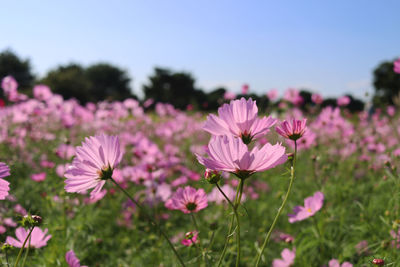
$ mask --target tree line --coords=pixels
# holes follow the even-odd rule
[[[127,71],[117,66],[104,62],[93,64],[86,67],[76,63],[72,63],[61,65],[48,71],[44,77],[38,77],[33,74],[30,60],[21,58],[11,50],[6,50],[0,53],[0,78],[11,75],[18,81],[20,91],[31,96],[32,87],[36,84],[44,84],[49,86],[53,92],[61,95],[66,99],[74,98],[83,104],[90,102],[122,100],[129,98],[138,99],[131,87],[131,78]],[[194,76],[187,72],[178,72],[165,68],[156,67],[142,88],[144,99],[152,99],[154,103],[160,102],[169,103],[178,109],[216,110],[226,98],[227,88],[216,88],[210,92],[206,92],[200,88],[196,88]],[[393,61],[387,61],[378,65],[373,73],[375,92],[373,99],[374,105],[379,106],[396,103],[400,98],[400,75],[393,72]],[[249,94],[245,92],[235,97],[245,96],[254,98],[262,109],[274,104],[266,95]],[[311,97],[312,93],[306,89],[300,89],[300,94],[303,100],[299,106],[304,109],[313,105]],[[348,95],[351,101],[347,108],[352,111],[362,110],[364,106],[363,102]],[[325,100],[320,104],[324,106],[335,106],[337,102],[333,97]]]

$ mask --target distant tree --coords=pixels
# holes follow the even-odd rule
[[[21,92],[32,87],[34,80],[34,76],[31,72],[31,68],[30,61],[27,59],[24,60],[19,58],[12,50],[6,50],[0,53],[0,81],[4,77],[8,75],[12,75],[17,81],[19,85]]]
[[[389,104],[393,104],[394,98],[398,96],[400,91],[400,74],[394,73],[394,66],[393,61],[387,61],[382,63],[375,69],[373,73],[374,77],[374,85],[375,89],[374,104],[377,105]]]
[[[180,109],[186,109],[187,105],[194,102],[199,103],[196,99],[196,95],[199,96],[198,90],[194,87],[195,80],[190,73],[182,72],[174,72],[168,69],[162,68],[154,68],[154,74],[149,77],[149,84],[143,86],[143,91],[146,99],[151,98],[156,102],[160,102],[169,103]]]
[[[302,89],[301,88],[300,93],[299,93],[303,100],[302,107],[307,107],[305,106],[312,105],[313,103],[311,98],[312,96],[312,92],[311,94],[310,90],[306,89]]]
[[[225,88],[219,87],[221,88],[216,88],[216,89],[206,94],[206,99],[207,97],[206,104],[207,102],[206,107],[203,108],[206,110],[217,110],[222,103],[224,99],[224,94],[225,94],[227,90]]]
[[[75,98],[82,103],[91,102],[95,102],[105,100],[122,100],[131,97],[135,97],[131,92],[129,85],[130,79],[125,71],[109,64],[103,63],[92,65],[87,68],[75,63],[71,63],[71,64],[60,66],[55,69],[50,71],[45,78],[39,81],[47,85],[56,93],[60,94],[66,99]]]
[[[271,105],[271,103],[269,99],[266,95],[267,94],[263,94],[260,96],[251,96],[253,100],[255,100],[257,101],[257,105],[259,110],[259,114],[266,115],[265,113],[266,109],[270,107]]]
[[[362,100],[355,98],[351,95],[346,95],[350,98],[350,102],[349,104],[346,108],[352,112],[359,112],[364,110],[365,103]]]
[[[90,91],[92,95],[91,99],[95,99],[93,100],[96,101],[107,99],[112,100],[123,100],[127,98],[133,97],[130,86],[130,79],[128,76],[127,72],[117,67],[111,65],[107,63],[100,63],[93,65],[89,66],[86,70],[86,78],[90,81],[91,85]]]
[[[321,103],[321,107],[324,107],[322,108],[330,106],[333,107],[337,107],[337,99],[333,98],[326,98],[325,100],[324,98],[322,105]]]
[[[72,63],[64,66],[60,66],[55,69],[48,72],[46,77],[41,80],[40,83],[43,83],[49,86],[52,90],[54,92],[61,95],[66,99],[75,98],[81,102],[81,103],[85,103],[93,100],[95,97],[92,96],[91,89],[91,83],[87,76],[84,67],[76,63]]]

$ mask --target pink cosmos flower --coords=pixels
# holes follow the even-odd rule
[[[394,62],[394,72],[400,74],[400,58],[399,58],[395,61]]]
[[[273,234],[273,239],[275,242],[279,242],[292,243],[294,241],[294,237],[289,234],[278,231],[274,233]]]
[[[343,262],[341,265],[340,263],[337,259],[333,259],[329,261],[329,267],[353,267],[353,265],[349,262]]]
[[[150,107],[154,102],[154,99],[152,98],[147,99],[145,102],[144,100],[143,106],[146,108]]]
[[[316,93],[312,94],[311,98],[313,103],[318,104],[316,105],[322,104],[323,100],[322,96],[319,94]]]
[[[0,200],[4,200],[7,197],[9,193],[8,193],[10,188],[9,187],[9,182],[3,179],[4,178],[10,175],[10,170],[8,166],[5,163],[1,162],[0,163]]]
[[[390,235],[391,235],[393,239],[391,243],[393,247],[398,248],[396,249],[400,249],[400,229],[399,227],[396,231],[392,230],[390,231]]]
[[[54,167],[55,165],[55,163],[51,161],[46,160],[43,160],[40,162],[40,166],[44,168],[50,168],[50,169]]]
[[[249,89],[249,85],[248,84],[244,84],[242,87],[242,94],[245,95],[248,93]]]
[[[255,173],[267,170],[287,161],[287,156],[285,153],[285,148],[280,144],[271,145],[270,143],[265,144],[264,146],[260,148],[256,146],[251,150],[243,143],[241,139],[230,136],[213,136],[208,145],[207,153],[210,157],[206,158],[196,154],[197,160],[207,168],[213,170],[230,172],[241,178],[246,178]]]
[[[396,110],[394,106],[388,106],[387,109],[387,114],[390,116],[394,116],[396,112]]]
[[[36,85],[33,89],[33,94],[35,98],[41,101],[45,101],[51,98],[53,94],[52,93],[49,87],[45,85],[39,84],[40,85]]]
[[[351,99],[347,96],[343,96],[337,99],[337,105],[340,106],[347,106],[351,101]]]
[[[224,93],[224,99],[227,100],[232,100],[236,98],[236,94],[231,92],[228,92],[228,91]]]
[[[88,266],[84,266],[80,265],[80,261],[79,260],[76,256],[73,250],[71,250],[67,252],[65,256],[66,261],[69,266],[70,267],[86,267]]]
[[[10,75],[5,77],[2,80],[1,87],[3,88],[5,95],[8,95],[17,93],[18,84],[16,80],[11,76]]]
[[[279,95],[278,90],[274,89],[270,89],[272,90],[268,91],[266,95],[270,101],[275,101],[278,97]]]
[[[218,109],[218,116],[211,114],[208,116],[203,129],[214,135],[233,135],[242,138],[246,144],[250,143],[252,139],[256,139],[266,134],[269,130],[276,122],[277,120],[270,117],[263,117],[262,119],[258,118],[258,109],[255,101],[250,98],[246,101],[244,97],[239,100],[232,100],[229,105],[225,104]]]
[[[40,173],[34,174],[31,175],[31,179],[37,182],[41,182],[45,180],[46,178],[46,173],[44,172]]]
[[[194,232],[190,232],[186,233],[185,237],[186,238],[182,240],[181,243],[182,244],[185,246],[190,246],[196,243],[198,243],[198,232],[196,231],[192,231]]]
[[[274,267],[288,267],[293,265],[296,253],[296,251],[294,247],[293,250],[290,250],[286,248],[281,252],[282,259],[274,259],[272,265]]]
[[[290,139],[295,141],[303,136],[307,128],[306,125],[307,119],[299,120],[293,119],[291,123],[285,120],[278,126],[276,128],[276,132],[285,138]]]
[[[108,136],[103,134],[93,137],[86,138],[84,143],[83,141],[81,146],[76,147],[76,156],[71,165],[67,170],[65,174],[66,179],[65,184],[66,182],[65,190],[68,192],[73,192],[82,193],[89,189],[94,188],[94,189],[91,193],[91,197],[93,197],[100,192],[107,179],[111,178],[114,169],[122,159],[122,155],[120,148],[119,140],[117,136]]]
[[[30,247],[39,248],[43,247],[47,245],[47,241],[52,237],[51,235],[47,235],[48,230],[47,228],[43,231],[38,227],[34,227],[30,239],[30,241],[28,240],[25,245],[26,249],[30,242],[30,245]],[[23,244],[29,233],[30,232],[26,230],[22,227],[20,227],[16,229],[15,234],[17,238],[18,239],[12,238],[14,237],[7,236],[6,241],[6,243],[18,248],[21,248]]]
[[[26,209],[21,206],[20,204],[16,204],[14,207],[14,211],[17,213],[19,213],[19,214],[24,216],[28,214],[27,213]]]
[[[307,218],[312,216],[323,207],[324,196],[322,192],[316,192],[313,196],[309,197],[304,200],[304,207],[300,206],[296,206],[293,210],[294,214],[288,214],[290,223],[293,223],[297,221],[301,221],[306,219]]]
[[[3,222],[6,226],[11,227],[16,227],[17,225],[17,223],[11,218],[4,218]]]
[[[225,198],[218,189],[217,187],[214,187],[212,191],[208,194],[208,201],[211,202],[216,202],[214,203],[219,204],[226,203],[227,202]],[[228,184],[224,184],[221,188],[221,189],[228,198],[233,202],[235,198],[236,194],[236,190],[231,186]],[[246,199],[246,195],[244,192],[242,195],[242,201],[243,203]]]
[[[11,76],[7,76],[2,79],[1,87],[3,88],[4,92],[7,97],[9,101],[15,102],[23,100],[26,100],[28,97],[26,95],[18,93],[17,88],[18,88],[18,84],[16,80]]]
[[[178,210],[180,210],[185,213],[197,212],[207,207],[208,206],[207,199],[207,195],[203,189],[196,190],[195,188],[188,186],[184,188],[178,188],[177,190],[171,198],[166,204],[167,208]]]
[[[368,248],[368,244],[367,240],[363,240],[359,242],[355,247],[356,251],[358,255],[368,255],[369,253]]]
[[[85,198],[84,200],[85,204],[92,204],[97,202],[101,200],[106,195],[107,191],[108,190],[104,189],[102,190],[98,193],[94,195],[89,198]]]
[[[66,144],[60,144],[56,151],[57,156],[58,156],[63,159],[69,159],[74,156],[75,152],[75,148],[73,146]]]
[[[285,91],[283,99],[297,106],[302,104],[304,100],[300,94],[299,90],[291,88],[289,88]]]

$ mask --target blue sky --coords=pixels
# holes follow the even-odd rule
[[[210,90],[218,86],[226,86],[234,92],[239,92],[242,84],[248,83],[252,92],[263,93],[274,87],[282,92],[289,87],[307,87],[326,96],[337,96],[348,92],[361,97],[368,91],[372,92],[372,71],[381,61],[393,59],[400,56],[400,1],[337,0],[333,1],[187,1],[170,0],[162,1],[74,1],[20,1],[2,1],[0,13],[1,36],[0,49],[11,48],[21,57],[30,58],[36,74],[43,75],[50,69],[62,64],[73,62],[88,64],[104,61],[114,63],[127,70],[132,78],[135,93],[140,94],[142,84],[146,83],[155,66],[169,67],[174,70],[192,72],[197,81],[197,86]]]

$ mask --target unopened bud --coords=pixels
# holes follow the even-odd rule
[[[385,263],[383,259],[373,259],[372,262],[374,265],[383,266]]]
[[[1,246],[1,251],[5,252],[10,250],[14,247],[9,244],[5,243]]]
[[[215,184],[219,182],[221,178],[221,174],[217,171],[209,169],[206,169],[205,174],[205,179],[211,184]]]
[[[37,215],[26,215],[22,218],[21,223],[21,225],[26,228],[29,228],[41,225],[42,221],[42,217],[41,217]]]
[[[34,226],[39,226],[42,222],[42,217],[37,215],[32,215],[32,219],[34,220],[37,225]]]
[[[216,222],[212,223],[210,225],[210,230],[214,231],[214,230],[218,229],[218,223]]]
[[[384,163],[386,167],[390,168],[388,169],[392,169],[392,167],[390,161],[385,161],[385,163]]]

